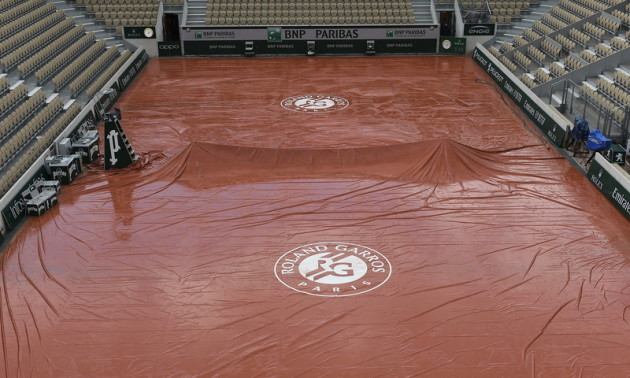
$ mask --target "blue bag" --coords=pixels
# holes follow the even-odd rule
[[[586,148],[593,151],[602,151],[610,148],[612,144],[612,140],[607,138],[602,134],[600,130],[596,129],[591,131],[586,142]]]

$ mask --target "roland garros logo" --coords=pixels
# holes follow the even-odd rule
[[[324,95],[303,95],[299,96],[295,96],[284,99],[281,104],[284,109],[297,112],[314,113],[327,113],[342,110],[349,106],[349,101],[343,98],[334,96]]]
[[[305,245],[294,249],[281,256],[275,264],[275,275],[281,283],[293,290],[310,295],[335,297],[361,294],[375,289],[382,285],[389,279],[392,270],[391,265],[385,256],[373,249],[352,243],[338,242],[324,242]]]

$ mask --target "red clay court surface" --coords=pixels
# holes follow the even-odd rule
[[[118,104],[123,112],[123,127],[144,162],[124,171],[102,171],[94,167],[62,191],[59,205],[40,218],[30,218],[3,254],[1,302],[2,347],[0,372],[9,377],[236,376],[431,377],[622,377],[630,374],[630,238],[628,221],[575,169],[546,143],[528,131],[469,57],[275,58],[271,59],[153,59]],[[289,111],[280,106],[284,99],[305,95],[329,95],[349,101],[346,109],[320,113]]]

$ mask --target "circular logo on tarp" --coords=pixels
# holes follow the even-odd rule
[[[279,281],[289,288],[299,292],[311,295],[335,297],[357,295],[376,289],[385,283],[391,275],[391,264],[385,256],[374,249],[351,243],[339,242],[323,242],[301,246],[287,252],[278,259],[275,265],[275,274]]]
[[[304,95],[300,96],[295,96],[284,99],[281,103],[282,107],[287,110],[299,112],[314,113],[327,113],[342,110],[349,106],[349,101],[341,97],[325,95]]]

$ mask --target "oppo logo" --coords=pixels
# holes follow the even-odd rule
[[[160,45],[157,47],[161,50],[178,50],[182,47],[178,44],[170,44],[168,45]]]

